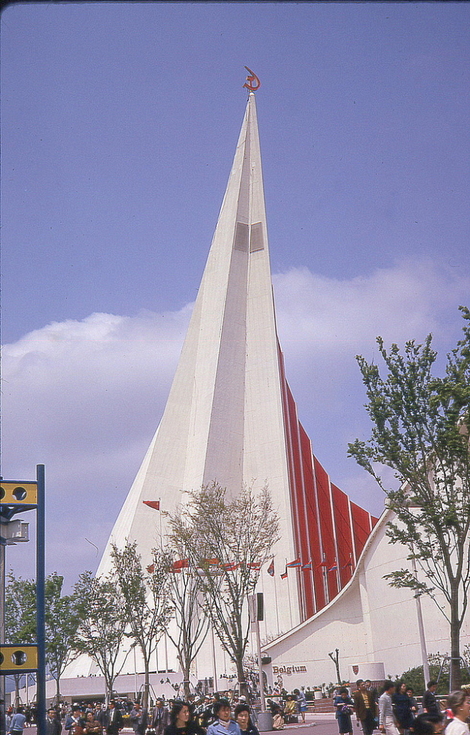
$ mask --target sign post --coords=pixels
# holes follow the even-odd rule
[[[0,699],[4,699],[4,679],[5,675],[35,671],[37,676],[37,704],[38,710],[37,735],[46,735],[45,655],[45,465],[37,465],[36,481],[0,481],[0,663]],[[17,514],[33,509],[37,510],[36,583],[36,607],[37,645],[5,644],[5,546],[29,540],[28,524],[12,518]],[[5,734],[5,709],[3,700],[1,710],[0,735]]]

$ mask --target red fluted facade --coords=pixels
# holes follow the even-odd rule
[[[294,527],[296,558],[300,559],[301,565],[290,571],[295,572],[301,593],[301,616],[303,620],[313,615],[331,601],[350,579],[366,541],[378,519],[350,500],[347,494],[332,483],[327,473],[313,453],[310,441],[298,418],[296,405],[285,376],[282,352],[279,347],[280,368],[282,377],[284,421],[287,443],[290,489]]]

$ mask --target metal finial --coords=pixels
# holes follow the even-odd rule
[[[250,76],[247,76],[247,82],[242,86],[247,88],[251,92],[253,92],[260,88],[261,83],[259,79],[255,73],[245,65],[245,69],[249,72]]]

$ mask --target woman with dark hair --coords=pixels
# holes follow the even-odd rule
[[[408,686],[407,685],[406,692],[407,695],[410,700],[410,705],[412,713],[413,719],[413,720],[417,717],[418,713],[418,706],[416,698],[414,696],[414,691],[412,687]]]
[[[187,702],[180,701],[174,704],[170,714],[170,724],[164,729],[164,735],[205,735],[204,729],[197,725],[193,719],[191,707]]]
[[[434,714],[422,713],[415,718],[413,722],[412,731],[415,735],[441,735],[444,728],[442,715]]]
[[[392,696],[393,711],[399,728],[402,735],[408,735],[408,734],[413,722],[413,715],[411,701],[407,694],[407,688],[405,682],[398,682],[396,685],[395,692]]]
[[[338,728],[341,735],[345,733],[352,735],[353,730],[351,716],[355,704],[349,695],[347,688],[342,687],[334,700],[334,704],[336,711],[336,718],[338,722]]]
[[[464,690],[457,690],[450,694],[447,701],[447,705],[453,714],[453,718],[445,728],[445,735],[469,735],[470,731],[466,721],[468,719],[470,712],[470,698]]]
[[[242,733],[245,735],[259,735],[259,731],[253,724],[251,720],[250,709],[248,705],[243,703],[240,703],[236,705],[234,712],[234,719],[238,724]]]

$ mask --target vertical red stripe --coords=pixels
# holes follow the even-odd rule
[[[353,547],[352,530],[350,524],[348,495],[332,484],[332,490],[334,507],[335,523],[337,540],[339,573],[342,587],[348,582],[352,575],[353,569],[351,562],[353,558]]]
[[[295,569],[301,608],[299,612],[301,620],[310,617],[331,601],[350,579],[354,570],[354,560],[359,557],[370,533],[377,520],[366,511],[350,501],[346,494],[330,482],[329,476],[312,452],[310,440],[298,419],[296,405],[285,377],[282,351],[278,348],[282,393],[282,402],[286,443],[290,498],[293,523],[294,554],[301,559],[302,565],[312,561],[312,570]],[[325,578],[328,598],[325,597]]]

